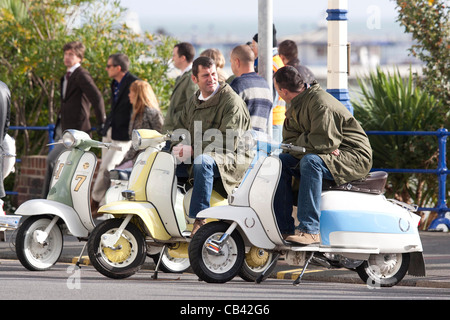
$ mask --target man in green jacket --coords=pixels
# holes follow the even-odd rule
[[[195,50],[191,43],[184,42],[174,45],[172,60],[175,67],[181,71],[181,75],[176,80],[171,97],[169,106],[167,111],[163,128],[163,132],[171,131],[174,129],[174,125],[177,121],[181,113],[181,111],[191,96],[199,89],[192,79],[192,61],[194,60]]]
[[[367,136],[358,122],[346,108],[336,99],[325,91],[315,81],[309,88],[296,69],[289,65],[278,70],[274,77],[275,88],[279,94],[288,104],[283,130],[283,142],[306,148],[306,154],[301,154],[292,152],[279,155],[283,166],[279,185],[276,193],[274,207],[279,227],[286,240],[306,245],[320,242],[319,227],[320,205],[322,186],[322,179],[332,180],[338,185],[363,178],[368,174],[372,166],[372,150]],[[297,216],[300,223],[294,232],[294,220],[292,216],[293,199],[291,182],[293,176],[300,179]]]
[[[210,57],[199,57],[194,61],[192,71],[192,79],[198,85],[199,89],[190,99],[181,112],[174,127],[174,134],[186,134],[185,140],[173,147],[173,152],[179,161],[190,166],[186,168],[191,170],[194,180],[192,198],[188,215],[193,219],[202,210],[208,208],[215,178],[219,177],[227,194],[230,194],[241,181],[247,168],[251,162],[251,157],[249,153],[238,152],[238,138],[246,131],[251,129],[249,112],[245,103],[227,83],[219,83],[215,63]],[[196,218],[192,232],[192,236],[205,221]],[[177,175],[182,175],[183,163],[177,167]]]

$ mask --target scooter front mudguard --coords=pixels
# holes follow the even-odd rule
[[[15,215],[27,216],[46,215],[50,215],[57,216],[63,219],[69,231],[73,236],[78,237],[87,237],[89,233],[94,227],[92,222],[86,226],[82,223],[76,211],[71,207],[65,204],[51,200],[45,199],[33,199],[22,203],[15,212]]]
[[[254,246],[265,249],[274,249],[276,246],[269,237],[268,233],[276,231],[274,230],[265,230],[255,212],[249,207],[228,206],[211,207],[198,213],[197,218],[208,218],[226,221],[237,222],[244,238],[246,237],[250,243]]]
[[[136,215],[142,220],[150,234],[149,234],[153,239],[162,241],[171,239],[171,235],[167,231],[155,207],[151,203],[143,201],[135,201],[121,200],[119,201],[111,202],[99,208],[98,212],[104,214],[110,214],[115,216],[115,217],[133,214],[131,215]]]

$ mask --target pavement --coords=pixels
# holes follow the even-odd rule
[[[424,250],[424,254],[426,269],[426,277],[415,277],[408,275],[397,285],[406,286],[421,287],[444,288],[450,288],[450,233],[421,231],[420,234]],[[329,269],[319,266],[310,264],[303,277],[303,281],[317,281],[341,283],[352,283],[363,284],[356,272],[344,268],[336,269]],[[79,242],[76,238],[69,236],[64,236],[64,248],[58,263],[76,263],[85,242]],[[289,279],[295,280],[303,268],[289,265],[281,258],[270,278]],[[5,231],[5,241],[0,241],[0,259],[17,259],[13,242],[14,236],[13,231]],[[148,258],[143,267],[145,269],[154,270],[155,266],[152,259]],[[85,251],[81,264],[89,264],[89,259]]]

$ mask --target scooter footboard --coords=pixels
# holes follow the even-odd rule
[[[147,228],[149,232],[151,237],[156,240],[169,240],[171,236],[166,229],[156,209],[153,205],[148,202],[140,201],[133,201],[121,200],[123,201],[118,201],[107,204],[99,208],[98,213],[109,214],[116,216],[120,216],[132,214],[138,216],[142,220],[144,224]]]
[[[249,207],[223,206],[205,209],[198,214],[196,218],[209,218],[227,221],[233,221],[237,222],[242,232],[242,236],[247,238],[252,245],[266,249],[274,249],[276,246],[270,239],[255,212]]]

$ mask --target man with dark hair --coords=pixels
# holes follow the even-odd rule
[[[286,240],[305,245],[320,242],[319,227],[320,205],[322,186],[322,179],[330,180],[339,185],[358,179],[364,178],[370,171],[372,164],[372,150],[367,136],[361,126],[344,105],[325,91],[315,81],[309,88],[295,67],[287,66],[278,70],[274,76],[274,85],[280,96],[289,104],[283,128],[283,142],[307,148],[305,154],[292,152],[279,154],[282,162],[282,171],[277,191],[275,197],[274,207],[279,228]],[[293,198],[291,185],[293,176],[300,179],[297,216],[300,223],[294,232],[294,220],[292,216]]]
[[[133,108],[129,98],[129,89],[132,83],[139,78],[129,72],[130,62],[128,56],[122,53],[117,53],[109,56],[107,61],[106,70],[110,78],[112,78],[111,87],[111,110],[108,116],[102,131],[103,138],[103,142],[111,143],[121,148],[121,150],[111,148],[109,149],[102,149],[102,160],[92,192],[91,210],[94,217],[97,217],[97,209],[103,200],[110,183],[105,172],[111,170],[122,161],[124,156],[131,146],[131,138],[129,130],[130,121]]]
[[[182,109],[190,97],[195,93],[198,88],[191,78],[192,74],[191,70],[192,68],[192,64],[195,54],[195,49],[190,43],[184,42],[174,45],[172,61],[175,67],[181,71],[181,75],[176,80],[171,97],[169,106],[166,115],[163,130],[164,132],[173,130],[173,126],[177,121]]]
[[[268,121],[272,106],[272,94],[269,86],[266,80],[257,74],[254,70],[254,61],[255,57],[253,52],[249,46],[245,44],[236,47],[232,50],[230,58],[231,68],[236,77],[230,84],[230,85],[239,96],[243,99],[247,106],[250,113],[252,128],[259,131],[267,132]]]
[[[298,70],[302,77],[308,85],[315,81],[315,77],[313,73],[310,69],[305,66],[300,64],[300,60],[298,58],[298,50],[297,45],[294,41],[290,40],[283,40],[278,46],[278,52],[281,59],[285,65],[289,65],[294,67]]]
[[[173,128],[187,130],[190,138],[186,145],[180,144],[173,147],[173,153],[181,163],[177,169],[177,175],[182,176],[181,168],[187,169],[185,165],[189,164],[194,180],[193,191],[189,211],[189,217],[196,218],[198,212],[209,207],[215,177],[219,178],[227,194],[231,194],[233,190],[241,181],[247,168],[251,161],[250,155],[246,153],[238,156],[237,147],[239,137],[246,131],[250,129],[250,117],[245,103],[233,90],[228,84],[219,81],[214,61],[208,57],[199,57],[194,61],[192,69],[192,80],[198,85],[199,89],[189,100],[181,112],[180,117]],[[192,235],[204,224],[204,219],[195,219]]]
[[[74,129],[84,131],[89,133],[91,129],[90,118],[90,109],[92,105],[95,112],[97,123],[97,128],[101,128],[105,120],[105,112],[104,101],[102,95],[88,71],[81,66],[82,60],[84,59],[85,47],[80,41],[72,41],[63,46],[64,55],[63,60],[67,72],[61,79],[61,107],[55,127],[55,140],[62,138],[62,133],[67,129]],[[47,197],[54,165],[58,156],[66,148],[61,144],[54,146],[53,150],[48,154],[47,161],[47,170],[43,190],[43,197]]]

